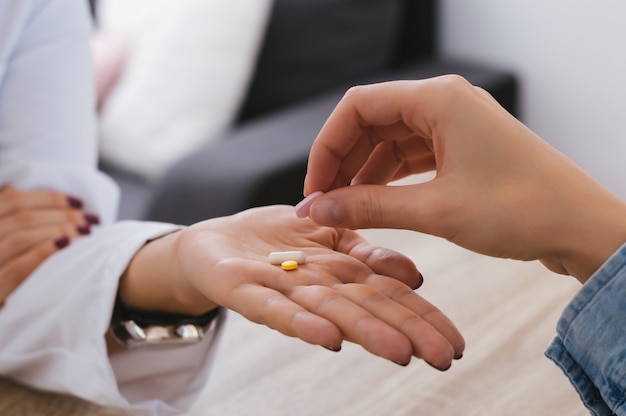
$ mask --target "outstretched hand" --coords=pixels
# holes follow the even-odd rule
[[[343,340],[358,343],[372,353],[404,365],[414,356],[422,358],[437,369],[447,369],[454,358],[461,356],[464,346],[463,339],[452,323],[436,308],[413,291],[421,284],[421,275],[409,258],[390,250],[370,245],[355,231],[318,226],[309,220],[295,217],[293,207],[276,206],[249,210],[233,216],[205,221],[150,243],[142,251],[153,250],[153,255],[145,258],[160,258],[174,265],[171,272],[179,282],[177,286],[187,313],[201,313],[215,304],[234,310],[248,319],[310,343],[320,345],[332,350],[339,350]],[[306,253],[306,262],[295,270],[285,271],[279,266],[270,264],[268,257],[269,252],[299,250]],[[140,252],[131,265],[131,272],[144,261]],[[181,312],[180,307],[172,306],[169,310]]]

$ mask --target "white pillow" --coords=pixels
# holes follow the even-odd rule
[[[252,74],[271,9],[272,0],[99,0],[98,15],[101,31],[126,38],[129,46],[125,67],[120,79],[102,107],[100,115],[100,144],[101,158],[111,164],[152,181],[172,164],[201,145],[213,139],[231,125],[241,104]]]

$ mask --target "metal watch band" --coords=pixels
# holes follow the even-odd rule
[[[194,344],[211,335],[216,331],[219,320],[221,308],[216,308],[206,314],[199,316],[190,316],[159,313],[150,313],[126,308],[117,298],[111,322],[112,333],[118,341],[132,348],[163,348]]]

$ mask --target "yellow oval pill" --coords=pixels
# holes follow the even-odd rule
[[[298,268],[298,262],[293,260],[288,260],[281,263],[281,266],[283,270],[294,270]]]

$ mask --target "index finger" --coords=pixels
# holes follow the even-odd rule
[[[83,204],[79,199],[69,196],[59,192],[39,190],[18,190],[10,185],[5,185],[0,190],[0,216],[23,209],[46,208],[81,208]]]
[[[425,81],[395,81],[384,83],[354,87],[347,92],[331,114],[315,140],[310,151],[305,188],[305,196],[315,191],[325,191],[345,185],[360,169],[380,142],[400,139],[415,134],[425,137],[430,137],[430,129],[427,121],[428,117],[416,117],[421,111],[422,104],[418,98],[425,93],[424,88]]]

